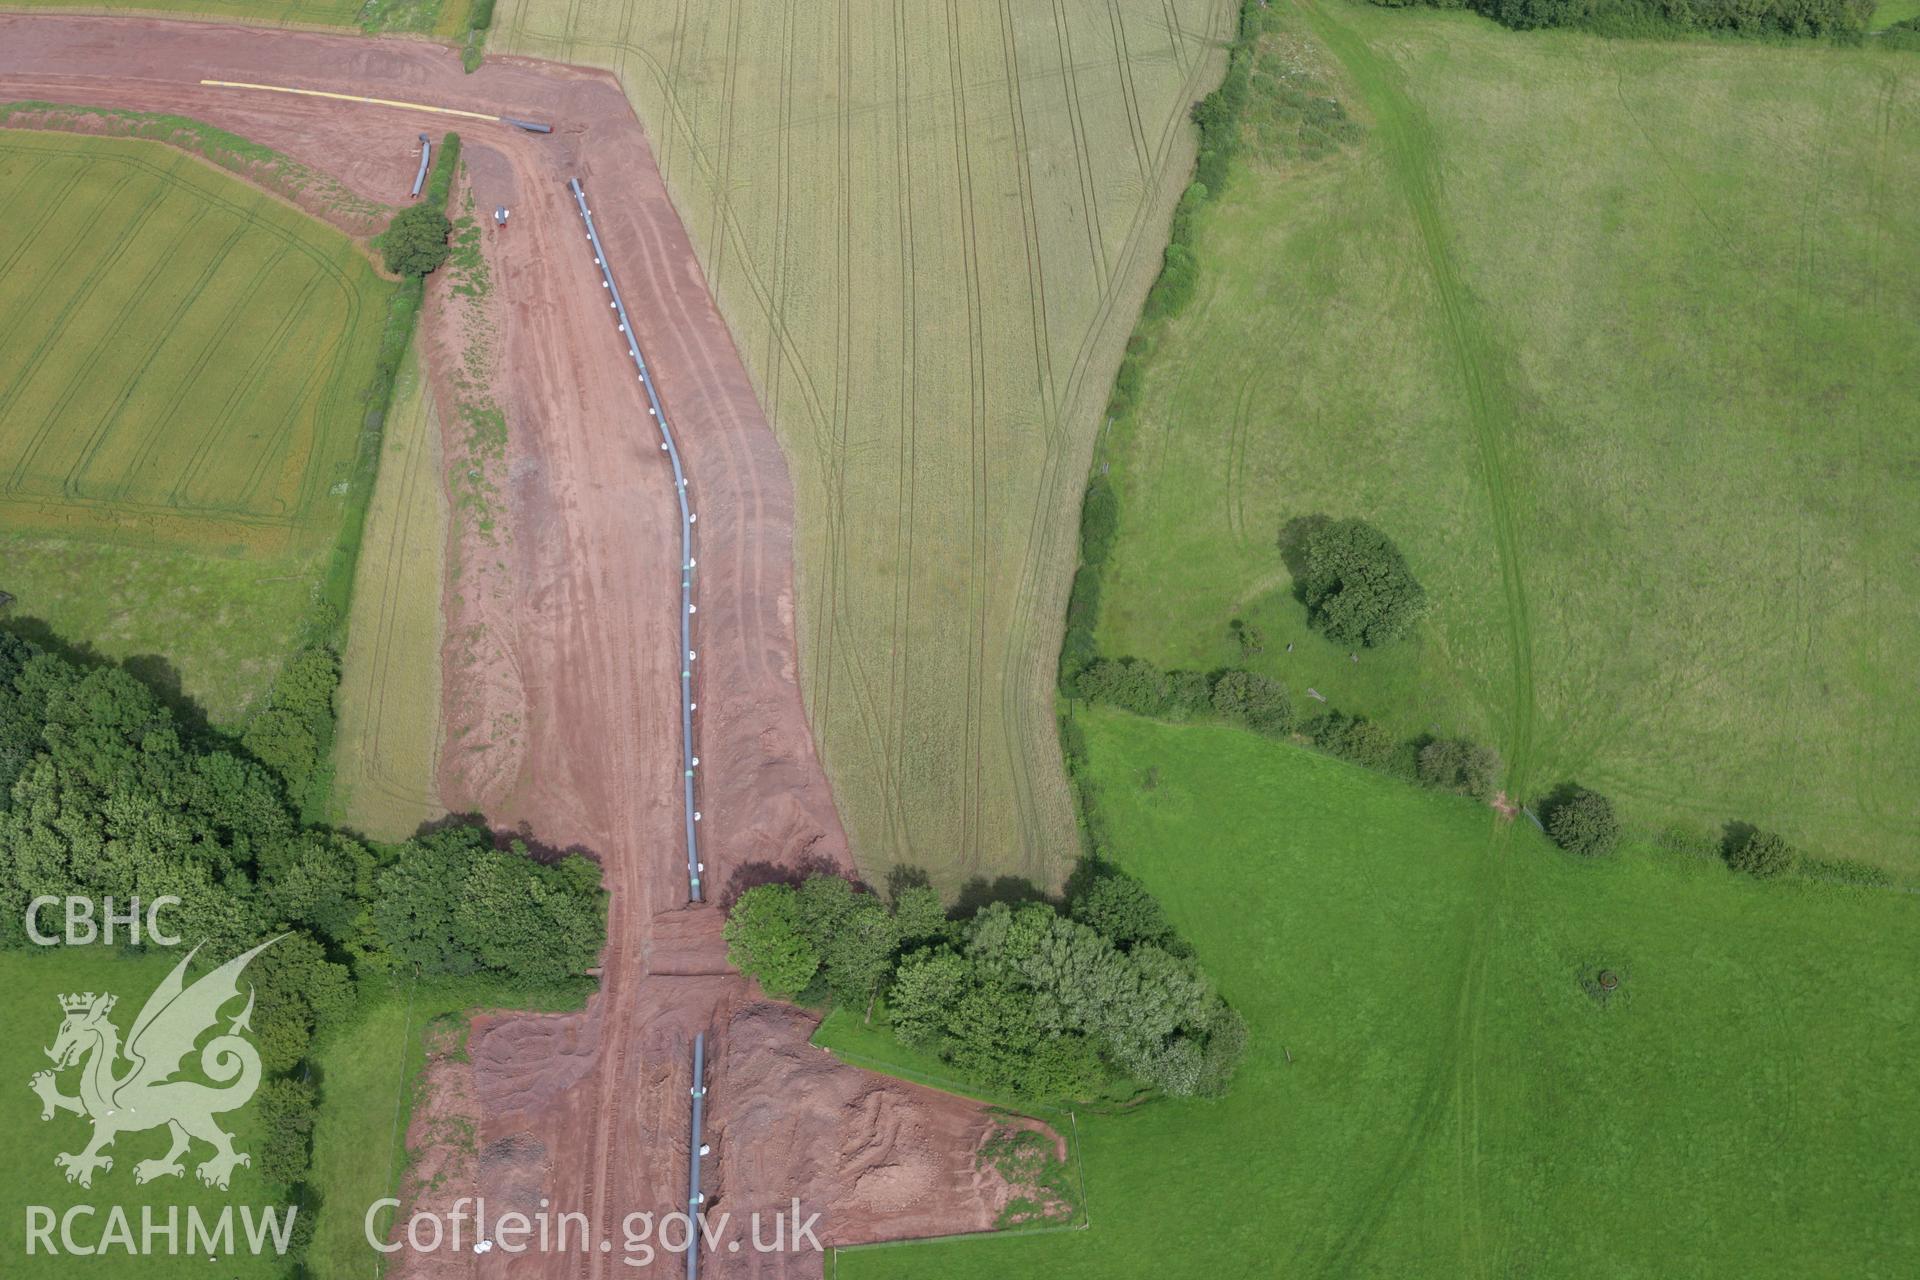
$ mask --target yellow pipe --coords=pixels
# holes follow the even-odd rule
[[[199,82],[202,86],[257,90],[307,96],[428,112],[499,123],[501,116],[465,110],[441,107],[424,104],[326,91],[260,84],[203,79]]]

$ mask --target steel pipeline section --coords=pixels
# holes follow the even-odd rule
[[[691,644],[691,618],[696,610],[692,595],[694,564],[691,529],[697,518],[688,505],[687,491],[688,482],[676,444],[594,224],[578,177],[569,179],[569,187],[577,203],[596,262],[603,276],[603,283],[649,403],[649,414],[655,419],[662,437],[661,449],[669,455],[680,513],[682,606],[680,623],[683,783],[687,861],[690,902],[702,901],[701,865],[696,830],[700,815],[695,806],[694,772],[699,763],[694,751],[692,714],[694,707],[691,671],[696,656]]]
[[[691,1092],[692,1106],[688,1215],[689,1227],[686,1280],[697,1280],[700,1238],[700,1210],[705,1197],[700,1189],[701,1175],[703,1112],[705,1091],[704,1082],[704,1033],[697,1033],[694,1045],[693,1071]]]

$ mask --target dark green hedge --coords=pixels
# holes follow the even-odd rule
[[[1438,8],[1469,8],[1513,29],[1582,28],[1609,34],[1658,34],[1678,32],[1722,32],[1756,36],[1859,38],[1869,29],[1877,0],[1465,0],[1373,0],[1390,8],[1423,2]]]

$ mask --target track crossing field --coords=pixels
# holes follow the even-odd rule
[[[1123,517],[1102,603],[1101,649],[1197,670],[1244,661],[1229,622],[1239,616],[1265,632],[1259,668],[1410,736],[1464,732],[1501,748],[1526,799],[1571,778],[1609,793],[1646,835],[1680,823],[1698,839],[1737,819],[1781,831],[1815,856],[1873,861],[1902,876],[1920,871],[1920,433],[1911,389],[1920,289],[1903,248],[1920,242],[1920,206],[1898,195],[1920,183],[1920,59],[1898,52],[1762,43],[1615,41],[1565,32],[1513,34],[1477,17],[1325,1],[1280,6],[1294,57],[1314,58],[1368,133],[1342,153],[1314,163],[1247,163],[1200,224],[1198,296],[1160,340],[1137,413],[1115,427],[1110,459]],[[1366,517],[1398,541],[1435,602],[1417,637],[1358,658],[1309,632],[1276,542],[1287,520],[1318,514]]]
[[[1189,106],[1217,80],[1234,7],[1223,0],[959,0],[919,5],[897,0],[670,0],[642,5],[592,0],[507,0],[497,11],[490,49],[613,68],[644,122],[677,207],[792,467],[798,507],[796,607],[807,708],[855,851],[870,875],[902,862],[927,868],[948,889],[970,876],[1020,872],[1051,881],[1077,848],[1051,720],[1051,687],[1086,462],[1123,341],[1160,259],[1170,207],[1191,170]]]
[[[10,231],[0,255],[0,524],[16,611],[116,656],[163,651],[217,722],[240,714],[283,656],[296,618],[308,606],[319,565],[339,529],[389,289],[347,238],[179,152],[149,142],[0,131],[0,217]]]

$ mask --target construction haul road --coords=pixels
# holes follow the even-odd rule
[[[460,129],[474,208],[511,207],[511,226],[484,234],[488,295],[454,304],[448,281],[435,276],[422,322],[421,348],[441,406],[487,395],[506,419],[497,518],[485,532],[464,521],[451,551],[440,799],[550,848],[587,850],[601,861],[612,900],[600,991],[582,1014],[477,1016],[465,1060],[437,1058],[407,1141],[427,1148],[414,1173],[418,1208],[445,1210],[460,1195],[487,1195],[489,1212],[581,1211],[614,1252],[394,1254],[391,1275],[580,1276],[681,1273],[684,1260],[665,1256],[636,1272],[617,1251],[626,1214],[671,1212],[685,1204],[691,1042],[704,1031],[708,1058],[706,1205],[744,1217],[801,1202],[828,1244],[989,1229],[1009,1191],[973,1157],[994,1121],[965,1101],[845,1067],[806,1043],[814,1020],[802,1011],[761,999],[725,964],[719,907],[745,884],[800,867],[849,867],[845,839],[808,734],[796,678],[792,599],[792,496],[787,470],[624,95],[605,74],[521,60],[494,60],[464,76],[456,52],[433,44],[139,19],[0,14],[0,98],[173,113],[208,122],[284,153],[375,201],[403,203],[417,167],[420,130]],[[619,347],[566,177],[584,183],[698,498],[700,579],[696,634],[702,854],[714,904],[689,907],[681,811],[678,516],[672,478],[631,364]],[[759,1254],[744,1248],[705,1259],[709,1275],[821,1275],[819,1253]],[[553,123],[552,135],[382,103],[204,85],[202,79],[271,85]],[[357,235],[374,230],[306,189],[281,193]],[[474,1151],[433,1141],[451,1116],[473,1124]],[[451,412],[441,426],[449,458],[466,456],[466,429]],[[322,1212],[360,1215],[366,1207],[328,1204]]]

